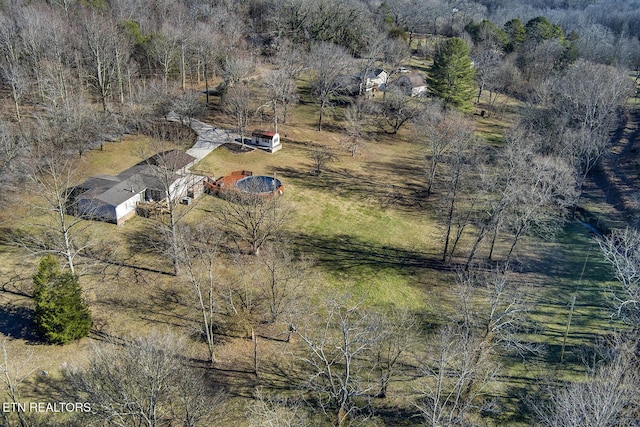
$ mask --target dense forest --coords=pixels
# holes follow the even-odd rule
[[[0,1],[0,304],[2,425],[13,426],[83,425],[413,426],[636,426],[640,417],[639,332],[640,318],[640,158],[640,1],[604,0],[32,0]],[[113,183],[129,171],[144,169],[156,192],[127,222],[104,223],[81,206],[92,193],[81,185]],[[211,144],[206,156],[195,158],[188,176],[209,192],[218,177],[232,173],[267,175],[285,187],[267,197],[222,190],[216,194],[174,195],[178,154],[204,141]],[[283,150],[270,154],[246,147],[252,131],[259,128],[282,134]],[[133,193],[140,183],[130,179],[119,191]]]

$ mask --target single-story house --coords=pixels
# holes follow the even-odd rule
[[[121,224],[135,215],[138,203],[166,200],[168,197],[175,201],[190,193],[195,194],[200,192],[192,190],[198,185],[202,185],[202,177],[191,174],[188,169],[198,160],[180,150],[171,150],[159,153],[115,176],[100,175],[92,177],[75,187],[72,193],[73,198],[72,208],[69,213],[86,218]]]
[[[270,131],[255,130],[252,134],[251,144],[260,148],[266,149],[268,151],[272,153],[277,151],[281,148],[280,137],[278,133]]]
[[[427,85],[425,80],[423,76],[415,71],[411,73],[403,74],[394,81],[393,84],[401,89],[405,94],[413,97],[423,95],[427,90]]]

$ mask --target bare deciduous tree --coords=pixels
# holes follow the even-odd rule
[[[490,185],[490,195],[487,199],[488,205],[484,210],[485,214],[478,218],[476,236],[467,260],[468,267],[476,254],[481,244],[487,236],[493,235],[489,250],[489,260],[493,256],[497,233],[505,231],[512,233],[512,242],[504,262],[508,263],[518,242],[523,235],[529,232],[535,232],[541,235],[552,235],[566,220],[569,208],[574,206],[577,196],[575,180],[572,169],[562,158],[541,154],[541,143],[538,136],[522,132],[516,129],[507,135],[507,145],[498,159],[498,171],[492,178]]]
[[[414,341],[414,336],[417,325],[417,319],[406,310],[394,310],[391,314],[380,316],[382,336],[374,343],[373,348],[375,356],[375,364],[379,374],[379,390],[376,397],[383,398],[387,398],[388,387],[393,378],[397,375],[404,358],[409,351]]]
[[[448,195],[446,203],[448,204],[446,221],[445,244],[443,250],[442,260],[446,262],[449,249],[455,211],[460,193],[461,185],[464,182],[465,174],[473,165],[473,160],[477,160],[477,157],[471,153],[475,140],[474,129],[471,123],[466,121],[460,121],[456,134],[456,139],[451,141],[451,148],[448,152],[448,156],[444,157],[444,162],[448,164],[449,168],[449,175],[447,179]]]
[[[243,243],[248,244],[252,254],[257,256],[264,244],[277,238],[288,218],[291,212],[286,203],[279,198],[277,194],[267,197],[262,197],[256,194],[232,190],[222,192],[222,203],[215,215],[220,219],[223,228],[239,245]]]
[[[313,171],[316,175],[320,175],[330,162],[336,161],[337,156],[333,153],[329,147],[323,146],[314,146],[309,153],[309,156],[313,163],[314,167],[314,171]]]
[[[151,201],[161,203],[167,214],[156,218],[166,246],[160,249],[171,259],[173,275],[178,275],[180,271],[180,246],[178,225],[189,209],[180,209],[180,198],[184,196],[193,182],[194,177],[184,170],[186,162],[193,159],[177,147],[184,146],[191,134],[189,128],[181,126],[177,127],[168,122],[161,122],[153,124],[149,132],[154,139],[147,149],[141,149],[139,154],[148,167],[145,172],[153,181],[153,185],[146,190],[147,196]]]
[[[424,417],[427,425],[431,427],[465,425],[468,420],[468,416],[480,406],[482,397],[488,393],[488,387],[498,371],[498,365],[487,353],[482,350],[479,340],[465,331],[463,326],[449,325],[441,328],[430,338],[430,346],[420,361],[420,374],[422,379],[417,391],[423,396],[414,403]]]
[[[627,343],[623,343],[622,348],[618,345],[610,355],[588,367],[586,378],[560,385],[556,385],[548,388],[545,394],[546,398],[531,402],[531,406],[538,420],[542,425],[550,427],[564,427],[571,426],[590,427],[631,426],[637,423],[637,411],[640,404],[636,391],[640,383],[640,378],[638,374],[638,360],[637,356]],[[637,345],[636,340],[630,341]]]
[[[478,86],[478,92],[476,100],[476,103],[479,104],[483,91],[487,85],[491,85],[491,83],[496,77],[502,59],[499,47],[493,43],[485,42],[475,47],[472,53],[474,60],[475,75]]]
[[[304,413],[300,404],[296,401],[290,398],[269,397],[262,388],[257,388],[255,394],[255,401],[254,405],[250,407],[250,427],[304,427],[309,425],[309,419]]]
[[[477,412],[484,404],[492,383],[500,369],[498,357],[502,352],[514,350],[522,355],[538,348],[518,339],[519,334],[525,330],[529,322],[526,316],[530,307],[525,300],[523,293],[508,282],[505,271],[497,271],[487,274],[472,271],[458,273],[456,293],[458,297],[455,316],[432,336],[427,350],[420,360],[420,373],[423,378],[418,390],[424,396],[415,403],[431,426],[442,426],[467,425],[470,416]]]
[[[368,116],[372,109],[370,102],[362,98],[356,98],[347,108],[345,112],[346,128],[346,138],[343,143],[351,153],[351,157],[355,157],[359,149],[361,149],[365,146],[366,134],[365,128],[367,124]]]
[[[184,226],[178,227],[179,251],[179,263],[183,266],[179,269],[191,285],[201,320],[197,331],[203,335],[208,349],[208,359],[211,364],[216,363],[215,349],[216,311],[219,305],[217,298],[217,279],[216,274],[217,258],[221,237],[220,233],[212,223],[201,223],[194,227]]]
[[[82,27],[87,49],[87,61],[91,68],[90,79],[97,92],[102,104],[103,110],[106,114],[108,110],[107,100],[112,94],[112,84],[118,68],[118,57],[116,53],[119,35],[112,21],[100,15],[97,12],[93,11],[86,15]]]
[[[265,74],[263,84],[268,93],[268,101],[271,107],[273,116],[274,131],[278,133],[278,122],[280,114],[279,105],[282,105],[283,111],[283,122],[285,122],[286,110],[288,104],[296,97],[296,82],[289,74],[289,70],[280,69],[269,71]]]
[[[385,91],[385,95],[383,100],[379,107],[380,117],[378,124],[386,134],[395,134],[405,125],[420,115],[423,111],[423,104],[415,97],[411,97],[404,94],[400,88],[394,87]]]
[[[148,336],[93,345],[93,352],[86,367],[74,366],[67,366],[62,370],[66,380],[71,387],[67,392],[70,397],[91,403],[91,413],[84,413],[88,421],[107,421],[112,424],[121,426],[136,425],[152,427],[163,425],[168,419],[189,426],[204,425],[211,422],[211,409],[220,403],[221,395],[205,385],[203,376],[196,368],[189,366],[184,358],[187,353],[186,343],[178,337],[167,332],[163,334],[155,332]]]
[[[73,189],[77,182],[75,162],[68,156],[56,151],[54,147],[46,147],[47,141],[41,148],[32,150],[32,155],[25,159],[24,167],[26,176],[32,190],[29,194],[32,199],[28,201],[33,207],[35,214],[33,218],[38,231],[24,235],[20,239],[19,243],[38,256],[48,252],[63,258],[71,274],[76,275],[76,257],[82,252],[85,247],[81,240],[80,232],[83,227],[83,219],[69,215],[74,209]]]
[[[581,190],[588,174],[606,152],[611,143],[609,133],[623,104],[633,93],[632,84],[626,73],[613,67],[589,63],[580,59],[568,69],[566,73],[557,77],[553,86],[555,94],[552,99],[552,111],[557,120],[564,122],[563,148],[564,154],[575,167],[577,176],[578,185]]]
[[[21,122],[20,101],[29,84],[28,78],[20,59],[22,52],[18,37],[15,36],[18,31],[16,23],[1,14],[0,17],[0,76],[10,87],[15,109],[16,121]]]
[[[192,42],[196,64],[196,84],[200,85],[202,79],[204,80],[205,88],[206,103],[208,106],[210,99],[209,79],[213,76],[215,59],[216,35],[211,34],[215,32],[213,27],[210,23],[198,22],[195,29]]]
[[[345,83],[340,80],[348,74],[353,59],[347,54],[345,50],[338,46],[330,43],[322,42],[313,46],[310,53],[310,63],[313,70],[312,88],[314,92],[319,108],[318,131],[322,131],[322,124],[324,112],[333,97],[345,90]]]
[[[370,356],[374,345],[379,339],[382,332],[376,317],[362,308],[359,303],[353,303],[339,298],[327,301],[320,325],[314,326],[300,322],[295,325],[297,334],[305,344],[307,351],[299,357],[309,370],[309,378],[305,387],[315,394],[316,402],[337,426],[344,426],[347,420],[357,409],[354,398],[367,394],[375,386],[369,381],[371,365],[367,360]]]
[[[640,326],[640,231],[629,227],[623,230],[615,230],[608,235],[597,239],[598,243],[605,258],[611,265],[614,276],[623,287],[619,291],[613,290],[612,292],[615,314],[626,320],[636,329]]]
[[[250,115],[252,111],[251,102],[251,92],[245,83],[240,82],[229,87],[225,92],[223,98],[223,102],[226,111],[234,117],[237,126],[236,130],[240,136],[240,142],[244,147],[246,128],[249,122]]]
[[[0,121],[0,177],[7,178],[7,174],[16,167],[16,161],[20,155],[26,154],[25,142],[9,124],[1,120]]]
[[[517,166],[518,172],[514,180],[508,182],[504,190],[508,201],[502,226],[514,236],[504,263],[508,263],[519,240],[523,235],[531,230],[540,235],[553,235],[564,223],[567,217],[569,208],[573,206],[577,197],[577,193],[574,175],[570,167],[564,160],[549,156],[533,155],[526,155],[526,149],[512,147],[521,153],[516,158],[521,164]]]
[[[168,90],[168,84],[169,74],[177,61],[179,52],[178,39],[174,36],[177,30],[171,27],[169,23],[165,23],[163,26],[163,31],[156,37],[152,38],[151,50],[152,58],[161,66],[163,88],[166,93]]]
[[[534,305],[526,299],[526,291],[509,280],[508,264],[504,264],[489,272],[483,272],[471,270],[457,273],[456,279],[457,283],[458,311],[457,322],[478,339],[482,346],[482,350],[494,355],[502,351],[514,352],[522,356],[528,353],[536,353],[539,349],[536,345],[520,340],[520,334],[532,329],[532,322],[527,318]]]
[[[193,119],[198,117],[205,112],[205,106],[200,99],[200,93],[196,91],[186,91],[174,97],[173,98],[171,104],[172,110],[179,115],[184,124],[186,124],[190,127]]]
[[[258,280],[258,286],[264,307],[263,321],[270,323],[282,320],[288,327],[291,320],[300,310],[299,300],[304,294],[304,285],[308,284],[311,273],[310,268],[313,264],[311,260],[305,259],[295,259],[291,253],[285,246],[283,242],[277,242],[267,247],[260,258],[260,267],[262,271]]]
[[[219,59],[220,63],[220,73],[224,80],[224,88],[225,90],[238,84],[245,81],[250,76],[256,66],[254,58],[245,56],[242,52],[236,50],[232,50],[227,52]]]
[[[303,55],[300,49],[291,42],[286,41],[278,45],[276,54],[273,60],[275,69],[269,72],[265,75],[264,86],[268,89],[269,99],[273,113],[275,131],[277,132],[280,113],[278,105],[282,106],[282,123],[286,123],[288,107],[289,105],[298,101],[297,86],[297,80],[304,67]]]
[[[466,127],[466,122],[461,115],[452,110],[443,110],[441,106],[437,105],[433,105],[417,118],[414,124],[414,127],[419,139],[427,146],[429,151],[426,157],[428,165],[428,172],[427,197],[431,194],[436,177],[438,167],[443,161],[453,142],[459,139],[465,131]]]
[[[0,351],[2,355],[0,362],[0,384],[10,403],[15,405],[24,404],[22,397],[22,384],[32,375],[35,370],[34,365],[33,351],[29,351],[26,356],[18,358],[14,355],[10,355],[7,346],[8,337],[4,337],[0,344]],[[30,423],[24,410],[15,410],[13,411],[2,411],[2,415],[3,423],[8,426],[13,425],[9,417],[10,412],[16,413],[18,420],[18,425],[22,427],[28,427]]]

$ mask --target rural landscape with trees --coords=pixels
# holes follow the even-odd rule
[[[640,420],[640,0],[0,0],[0,325],[2,426],[31,426],[633,426]]]

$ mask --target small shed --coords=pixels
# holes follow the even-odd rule
[[[272,153],[279,150],[281,148],[280,137],[278,133],[270,131],[257,130],[252,133],[252,137],[251,144],[260,148],[265,149]]]

